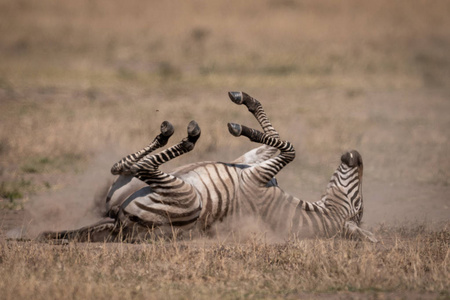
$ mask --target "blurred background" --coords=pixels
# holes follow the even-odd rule
[[[227,97],[228,90],[245,91],[262,102],[272,122],[283,138],[295,143],[297,158],[277,176],[281,187],[303,200],[318,201],[343,152],[352,149],[360,151],[364,160],[365,221],[368,227],[383,223],[427,221],[448,221],[450,208],[450,1],[400,1],[314,0],[188,1],[93,0],[64,1],[0,0],[0,236],[14,228],[21,228],[31,234],[44,230],[81,226],[95,219],[95,199],[111,178],[109,168],[120,158],[145,146],[158,133],[160,123],[167,119],[175,125],[176,132],[169,143],[175,143],[185,136],[187,123],[194,118],[202,127],[202,136],[193,152],[164,165],[165,172],[180,165],[201,160],[230,161],[254,147],[247,139],[234,138],[227,132],[226,123],[231,121],[257,127],[256,122],[244,107],[234,105]]]

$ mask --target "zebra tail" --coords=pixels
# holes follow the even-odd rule
[[[40,233],[36,240],[46,242],[52,241],[57,242],[67,242],[71,241],[84,242],[108,242],[115,241],[117,238],[116,225],[114,220],[110,218],[106,218],[92,225],[73,230],[53,231],[48,231]]]

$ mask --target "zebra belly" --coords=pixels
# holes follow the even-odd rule
[[[154,193],[151,188],[148,186],[136,192],[125,200],[120,207],[126,222],[130,221],[142,226],[150,228],[157,228],[165,226],[169,228],[172,227],[177,227],[188,230],[193,227],[200,215],[201,209],[201,202],[196,201],[189,207],[180,207],[169,203],[168,199],[161,199],[158,194]]]
[[[203,230],[207,229],[214,223],[222,220],[229,215],[236,213],[237,206],[237,192],[240,181],[239,176],[241,169],[235,165],[215,162],[209,162],[205,163],[201,163],[188,166],[184,169],[180,169],[176,174],[176,176],[191,184],[196,190],[203,204],[202,209],[198,223],[199,228]]]

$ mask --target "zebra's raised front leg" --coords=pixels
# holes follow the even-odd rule
[[[247,108],[257,120],[264,132],[266,134],[271,137],[279,138],[279,135],[272,125],[260,102],[258,100],[243,92],[229,92],[228,94],[230,99],[235,103],[239,105],[245,105]],[[257,148],[251,150],[235,160],[233,163],[256,164],[268,159],[274,155],[277,151],[277,149],[268,145],[264,145]]]
[[[114,175],[127,175],[131,174],[131,168],[134,164],[138,162],[144,157],[155,150],[166,145],[170,137],[173,135],[174,131],[173,125],[169,121],[165,121],[161,124],[160,131],[161,133],[155,137],[155,139],[147,146],[141,150],[138,151],[125,157],[118,162],[113,165],[110,172]]]
[[[243,172],[249,179],[257,184],[265,186],[280,170],[295,158],[295,150],[292,144],[286,141],[282,141],[278,138],[275,138],[268,135],[257,130],[249,128],[249,127],[233,123],[228,123],[229,132],[233,135],[237,137],[242,135],[248,137],[253,142],[264,144],[277,149],[280,150],[280,154],[244,170]]]
[[[202,207],[202,202],[195,189],[192,185],[173,175],[162,172],[159,168],[160,165],[166,162],[192,150],[201,133],[200,127],[195,121],[191,121],[188,127],[188,136],[179,143],[159,153],[145,156],[138,162],[131,166],[130,171],[135,177],[143,181],[149,185],[146,189],[142,196],[137,194],[135,198],[126,201],[119,207],[118,216],[123,228],[133,228],[136,224],[146,228],[157,228],[163,230],[171,230],[175,228],[189,229],[193,226],[200,215]]]
[[[256,99],[244,92],[229,92],[228,94],[231,100],[235,103],[239,105],[244,104],[256,119],[262,128],[264,133],[268,136],[276,138],[280,138],[278,133],[272,125],[260,102]]]

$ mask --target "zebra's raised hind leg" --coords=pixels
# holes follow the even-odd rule
[[[142,159],[147,155],[151,153],[157,149],[166,145],[170,137],[173,135],[174,131],[173,125],[167,121],[163,121],[160,127],[160,132],[149,145],[138,151],[123,158],[112,166],[111,171],[112,175],[118,175],[110,187],[106,196],[106,207],[107,215],[114,218],[117,216],[118,210],[122,202],[130,195],[146,186],[144,182],[134,179],[131,173],[131,167]]]
[[[110,171],[114,175],[126,175],[131,174],[130,168],[136,163],[140,161],[144,157],[155,150],[166,145],[170,137],[173,135],[174,131],[173,125],[169,121],[164,121],[161,125],[160,129],[161,133],[155,137],[155,139],[146,147],[136,152],[125,157],[118,162],[114,164]]]
[[[163,163],[192,150],[201,133],[199,125],[193,120],[188,127],[188,136],[178,144],[152,156],[148,153],[166,144],[168,139],[173,133],[173,126],[168,122],[164,122],[161,126],[161,132],[150,145],[139,151],[124,158],[113,166],[113,173],[133,175],[147,183],[148,187],[142,188],[110,211],[111,218],[106,218],[95,224],[74,230],[67,230],[56,232],[44,232],[39,235],[38,240],[50,240],[62,242],[73,240],[84,242],[89,241],[97,242],[104,241],[118,241],[122,240],[133,241],[139,240],[139,236],[145,235],[153,229],[165,226],[166,233],[170,233],[179,228],[185,229],[193,226],[200,215],[201,207],[201,202],[192,186],[173,176],[160,171],[158,167]]]
[[[191,121],[188,126],[187,130],[188,136],[179,143],[156,154],[150,154],[142,158],[137,162],[130,166],[130,171],[133,176],[145,182],[148,186],[145,193],[141,195],[137,195],[124,202],[119,208],[117,217],[121,224],[121,228],[125,229],[134,233],[135,229],[151,230],[158,231],[158,234],[166,235],[178,229],[187,230],[193,227],[200,214],[202,207],[202,202],[195,189],[192,185],[173,175],[162,172],[159,168],[160,165],[192,150],[201,133],[200,127],[195,121]]]

